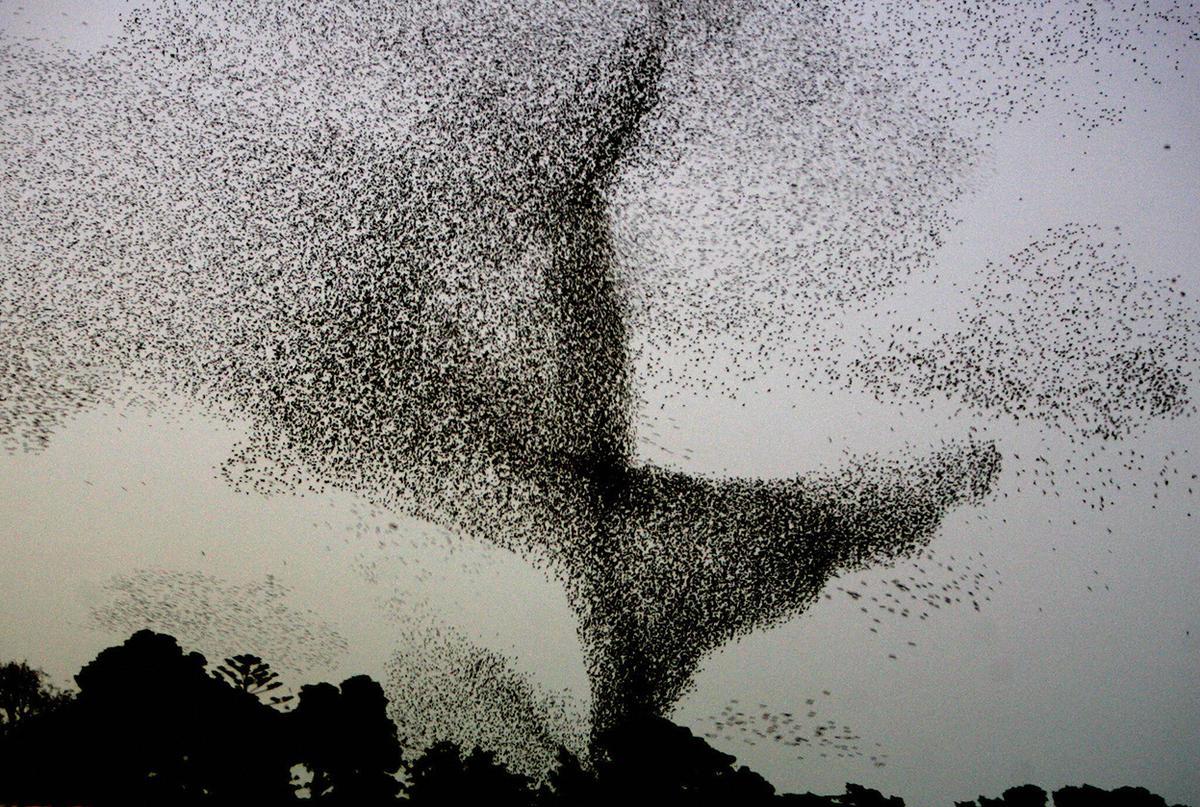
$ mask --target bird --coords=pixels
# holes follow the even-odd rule
[[[636,711],[665,712],[686,689],[703,657],[730,640],[810,608],[835,576],[921,552],[952,509],[984,501],[1000,480],[1001,450],[984,432],[776,478],[693,472],[678,445],[641,427],[649,396],[746,402],[784,382],[799,390],[854,394],[890,409],[889,434],[947,401],[975,422],[1010,421],[1071,445],[1062,464],[1013,455],[1017,483],[1106,508],[1117,478],[1089,448],[1190,413],[1195,314],[1178,283],[1139,272],[1116,228],[1059,220],[970,273],[953,274],[937,264],[992,134],[1051,110],[1080,138],[1125,116],[1106,81],[1080,87],[1068,74],[1131,56],[1130,76],[1151,75],[1132,33],[1156,15],[1146,2],[1096,20],[1083,5],[906,8],[874,16],[865,4],[740,4],[683,0],[626,3],[612,13],[535,2],[525,17],[510,4],[474,3],[451,23],[434,3],[341,5],[305,0],[281,9],[235,0],[210,15],[181,6],[138,12],[117,42],[88,59],[51,59],[14,47],[5,79],[29,91],[5,96],[3,143],[18,153],[3,201],[3,298],[0,427],[7,444],[41,448],[72,414],[119,397],[130,380],[248,424],[251,434],[220,472],[246,494],[340,486],[384,507],[514,551],[560,579],[580,622],[598,726]],[[866,600],[870,627],[978,602],[986,584],[947,563],[948,582]],[[946,302],[912,314],[905,303],[923,286]]]

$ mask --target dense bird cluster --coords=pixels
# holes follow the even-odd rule
[[[661,329],[666,349],[651,351],[645,370],[669,389],[696,387],[732,396],[773,366],[802,385],[859,384],[855,365],[839,361],[858,352],[889,355],[887,339],[860,346],[842,332],[850,311],[887,315],[886,304],[937,269],[937,255],[957,226],[956,206],[980,181],[981,163],[993,136],[1004,127],[1045,113],[1056,117],[1065,135],[1122,121],[1127,99],[1117,88],[1128,82],[1161,82],[1195,41],[1200,11],[1184,4],[1055,2],[917,4],[876,0],[838,4],[774,4],[742,21],[741,30],[754,47],[729,51],[706,49],[701,67],[680,66],[703,75],[701,90],[675,105],[660,125],[684,129],[691,159],[668,162],[656,150],[624,174],[618,200],[623,266],[642,291],[633,295],[639,331]],[[741,336],[744,345],[730,351],[731,373],[712,374],[713,337]],[[996,306],[995,299],[958,298],[966,317]],[[956,267],[959,275],[1008,270],[998,267]],[[903,383],[914,368],[899,366],[890,382]],[[1104,350],[1108,333],[1097,342],[1076,341],[1090,350]],[[1120,310],[1106,310],[1103,321],[1119,325]],[[997,358],[982,345],[978,360],[987,365]],[[1032,375],[1037,368],[1026,362],[1012,371]],[[997,381],[991,397],[1004,398],[1004,381]],[[1135,408],[1141,403],[1132,394],[1119,408]],[[1023,332],[1020,347],[1030,349],[1034,337]],[[1179,310],[1179,301],[1166,299],[1158,305]],[[742,94],[736,102],[725,97],[733,87]],[[653,361],[668,352],[671,362]]]
[[[251,436],[223,470],[243,490],[342,487],[389,508],[516,552],[562,580],[579,620],[599,730],[634,713],[665,713],[687,688],[701,659],[730,639],[789,617],[815,601],[832,575],[911,554],[927,544],[948,511],[991,492],[1001,455],[990,442],[954,441],[899,455],[850,458],[842,468],[784,480],[702,478],[639,460],[638,408],[654,388],[726,393],[779,364],[801,385],[862,385],[897,405],[932,395],[1105,438],[1189,410],[1192,309],[1167,287],[1139,285],[1118,251],[1087,226],[1063,225],[986,273],[965,314],[948,329],[848,343],[839,323],[902,294],[908,279],[929,271],[996,128],[1055,104],[1081,130],[1120,119],[1123,105],[1102,80],[1077,75],[1118,60],[1149,80],[1197,36],[1197,11],[1143,1],[1099,10],[1096,3],[733,3],[714,0],[626,0],[597,8],[549,1],[370,2],[235,0],[214,6],[168,3],[129,12],[119,39],[87,57],[52,54],[1,38],[0,148],[8,156],[0,189],[0,432],[10,448],[37,448],[73,412],[147,385],[250,425]],[[450,642],[426,648],[447,669],[473,669],[488,702],[478,722],[532,697],[493,660]],[[395,666],[399,692],[416,680],[409,653]],[[131,609],[157,613],[152,601],[130,595]],[[161,625],[200,645],[185,623]],[[188,581],[164,576],[162,597]]]
[[[929,325],[897,324],[879,337],[880,348],[869,360],[856,362],[856,379],[890,399],[907,399],[918,405],[939,397],[955,398],[974,410],[1034,422],[1075,435],[1109,439],[1121,438],[1157,419],[1193,412],[1189,387],[1197,354],[1196,317],[1176,279],[1158,280],[1137,273],[1123,253],[1118,233],[1104,233],[1099,227],[1072,224],[1053,228],[1003,263],[989,264],[978,288],[965,291],[973,306],[958,314],[956,326],[928,333]]]
[[[385,684],[389,697],[388,714],[397,725],[404,747],[415,753],[439,741],[449,740],[467,748],[478,745],[495,753],[497,759],[512,769],[537,778],[552,768],[560,748],[566,748],[581,757],[587,754],[586,708],[564,693],[550,691],[516,669],[512,660],[497,652],[480,647],[451,628],[428,625],[423,628],[411,627],[402,634],[399,648],[389,662]]]

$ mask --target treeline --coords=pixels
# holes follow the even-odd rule
[[[325,683],[302,686],[296,696],[279,695],[279,679],[266,662],[252,655],[231,657],[210,673],[204,656],[182,650],[173,637],[142,630],[118,646],[105,649],[75,676],[78,693],[65,693],[50,686],[41,672],[19,662],[0,666],[0,804],[27,805],[313,805],[367,807],[392,804],[539,807],[657,804],[670,805],[787,805],[791,807],[904,807],[903,799],[850,783],[842,795],[778,794],[769,782],[685,729],[659,718],[634,721],[599,737],[586,764],[564,748],[542,783],[510,770],[487,751],[441,742],[406,760],[380,684],[365,676],[350,677],[337,686]],[[1063,788],[1053,794],[1054,807],[1167,807],[1163,799],[1142,789],[1124,788],[1109,792],[1087,786]],[[992,798],[957,803],[956,807],[1045,807],[1050,797],[1041,789],[1027,784]]]

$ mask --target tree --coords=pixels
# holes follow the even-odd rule
[[[851,783],[847,783],[845,796],[834,797],[834,803],[846,807],[904,807],[904,800],[897,796],[884,797],[880,791]]]
[[[270,669],[269,664],[254,654],[242,654],[225,659],[225,663],[217,666],[217,674],[229,682],[233,687],[258,697],[282,687],[282,682],[278,680],[278,673]],[[278,706],[293,700],[293,695],[269,696],[269,703]]]
[[[477,746],[465,757],[457,743],[442,741],[432,745],[408,767],[409,784],[406,790],[410,802],[416,805],[471,804],[491,803],[499,807],[521,807],[534,804],[535,795],[530,778],[509,770],[504,764],[496,760],[494,752],[484,750]]]
[[[1139,787],[1122,786],[1110,791],[1111,804],[1120,807],[1168,807],[1164,797],[1152,793],[1145,788]]]
[[[386,715],[387,700],[380,685],[364,674],[346,679],[339,688],[327,683],[302,686],[296,708],[285,716],[296,745],[298,761],[313,775],[307,789],[312,800],[332,804],[365,805],[384,803],[394,799],[400,786],[395,776],[403,762],[396,727]]]
[[[70,717],[75,711],[75,697],[50,685],[43,670],[31,667],[27,662],[9,662],[0,667],[0,803],[50,803],[55,796],[65,795],[63,788],[69,788],[70,765],[64,765],[63,746],[69,746],[73,738]]]
[[[541,794],[541,802],[548,805],[559,805],[575,807],[591,807],[600,803],[598,792],[599,783],[594,772],[585,768],[576,755],[561,745],[558,750],[555,765],[548,774],[546,783]]]
[[[602,792],[610,803],[619,799],[631,799],[649,803],[754,805],[768,803],[774,796],[774,787],[744,766],[734,769],[735,758],[716,749],[684,727],[678,726],[663,718],[653,717],[630,720],[600,735],[597,740],[596,769]]]
[[[1066,786],[1053,793],[1053,803],[1055,807],[1168,807],[1165,799],[1143,788],[1137,787],[1120,787],[1110,791],[1086,784],[1079,786]]]
[[[69,693],[58,689],[49,683],[47,675],[42,670],[32,667],[26,662],[13,661],[0,666],[0,736],[6,735],[25,720],[58,708],[69,702],[73,696]]]
[[[991,798],[980,795],[977,801],[959,802],[955,806],[970,807],[1000,807],[1045,807],[1048,797],[1046,791],[1030,783],[1005,790],[999,798]]]
[[[782,794],[777,797],[776,802],[787,807],[835,807],[837,797],[831,796],[821,796],[808,792],[803,794]]]
[[[1047,804],[1048,794],[1041,788],[1031,784],[1026,784],[1005,790],[1002,795],[1002,804],[1006,807],[1043,807]]]
[[[290,797],[290,764],[280,722],[283,716],[246,692],[234,688],[209,674],[202,654],[184,652],[173,637],[145,630],[135,633],[121,645],[104,649],[75,676],[80,695],[59,721],[44,723],[23,750],[29,760],[54,759],[55,767],[45,767],[27,780],[30,791],[94,805],[145,803],[182,805],[226,803],[278,804]]]

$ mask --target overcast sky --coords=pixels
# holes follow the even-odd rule
[[[1075,783],[1145,786],[1171,800],[1200,803],[1200,593],[1200,536],[1186,482],[1200,470],[1200,428],[1189,419],[1155,425],[1122,445],[1146,455],[1146,472],[1129,474],[1117,505],[1100,513],[1071,496],[1057,498],[1019,487],[1010,462],[991,501],[950,515],[933,546],[939,559],[980,553],[1000,585],[983,608],[950,607],[921,623],[891,618],[876,626],[848,597],[836,596],[789,622],[725,648],[710,659],[674,717],[700,733],[728,702],[802,712],[813,697],[822,717],[850,727],[887,763],[810,756],[801,762],[787,746],[725,738],[713,742],[785,789],[837,792],[849,780],[903,795],[910,804],[947,804],[1029,781],[1050,788]],[[317,614],[348,640],[349,652],[306,675],[324,679],[363,672],[379,676],[396,643],[379,604],[393,594],[420,603],[477,641],[508,653],[544,686],[586,696],[586,676],[563,592],[513,556],[448,540],[434,529],[385,515],[368,517],[366,505],[345,494],[260,498],[232,491],[213,472],[238,439],[237,427],[209,419],[179,404],[150,413],[127,405],[86,413],[71,421],[42,454],[0,455],[0,659],[27,658],[63,682],[101,648],[123,637],[90,624],[89,611],[106,597],[103,586],[115,574],[143,568],[204,572],[238,585],[274,576],[292,589],[291,606]],[[976,179],[977,192],[959,205],[962,223],[938,260],[946,267],[976,266],[1019,249],[1047,227],[1075,220],[1121,227],[1132,261],[1151,276],[1179,275],[1189,291],[1200,296],[1200,62],[1192,56],[1184,78],[1159,86],[1131,83],[1128,119],[1089,138],[1064,137],[1045,119],[1009,127],[1000,134]],[[897,410],[845,392],[799,393],[767,380],[738,401],[697,398],[685,390],[655,389],[644,407],[660,414],[658,446],[643,444],[644,458],[702,472],[784,477],[837,462],[841,451],[881,450],[945,437],[945,418]],[[84,48],[102,40],[122,3],[0,0],[4,28]],[[1047,449],[1032,430],[994,426],[1004,455]],[[374,526],[399,523],[405,564],[372,549]],[[907,569],[856,574],[835,586],[885,580]],[[1152,485],[1164,466],[1185,482],[1161,490]],[[206,652],[254,651],[213,642]],[[375,583],[365,583],[362,566],[373,563]]]

